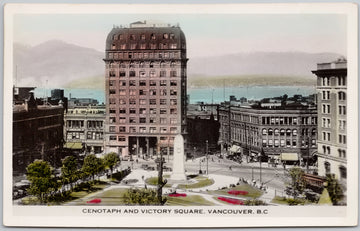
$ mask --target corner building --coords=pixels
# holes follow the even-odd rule
[[[347,59],[338,59],[337,61],[329,63],[323,63],[317,64],[317,70],[312,71],[317,77],[317,88],[318,110],[318,165],[319,175],[326,176],[324,175],[333,174],[344,184],[346,184],[347,172],[347,132],[346,128],[347,120],[346,114],[347,104]]]
[[[106,65],[105,78],[106,100],[105,141],[105,152],[113,151],[123,156],[134,155],[154,155],[165,149],[168,154],[173,147],[174,137],[178,134],[186,134],[186,97],[187,81],[186,68],[187,64],[185,36],[179,26],[148,24],[144,22],[136,22],[127,27],[115,27],[108,35],[106,42],[106,56],[104,60]]]

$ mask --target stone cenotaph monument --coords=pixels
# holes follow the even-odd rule
[[[174,147],[173,166],[173,171],[170,177],[170,180],[175,181],[186,181],[187,179],[185,173],[185,166],[184,168],[185,163],[184,144],[184,140],[182,135],[180,134],[179,134],[175,136],[174,143]]]

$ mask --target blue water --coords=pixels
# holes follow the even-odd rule
[[[293,96],[295,94],[300,94],[305,96],[316,93],[315,87],[311,86],[251,86],[247,87],[228,87],[224,89],[223,87],[215,88],[192,88],[188,89],[188,93],[190,96],[190,103],[202,102],[207,103],[219,103],[225,100],[229,101],[229,96],[233,95],[237,98],[245,97],[248,99],[258,99],[274,97],[279,96],[286,94],[289,96]],[[103,90],[99,89],[64,89],[64,95],[69,98],[70,92],[72,98],[92,98],[97,99],[101,103],[105,102],[105,94]],[[39,88],[35,88],[35,96],[39,98],[39,97],[50,96],[50,90],[44,91],[46,90]]]

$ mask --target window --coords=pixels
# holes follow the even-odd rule
[[[123,95],[122,96],[126,95],[126,90],[124,89],[120,89],[119,91],[119,95]]]
[[[281,147],[285,147],[285,140],[283,139],[280,140],[280,145]]]
[[[177,48],[177,44],[175,43],[171,43],[170,45],[170,49],[176,49]]]
[[[271,136],[273,135],[273,129],[269,128],[268,131],[268,135]]]
[[[114,108],[110,108],[109,111],[110,114],[116,113],[116,110]]]
[[[146,72],[144,71],[140,71],[139,74],[140,77],[146,77]]]
[[[149,122],[150,123],[156,123],[156,118],[152,117],[150,117]]]
[[[136,72],[134,71],[129,71],[129,77],[135,77],[136,76]]]
[[[151,34],[151,36],[150,36],[152,40],[155,40],[156,39],[156,35],[155,34]]]
[[[271,140],[268,140],[268,147],[272,147],[273,145],[273,140],[269,139]]]
[[[129,82],[129,86],[136,86],[136,81],[134,80],[130,80]]]
[[[163,127],[160,127],[160,133],[167,133],[167,128]]]
[[[156,108],[150,108],[149,111],[149,113],[155,115],[156,113]]]
[[[170,90],[170,95],[172,96],[177,95],[177,90],[173,89]]]
[[[125,105],[126,103],[125,99],[119,99],[119,104],[121,105]]]
[[[279,129],[276,128],[274,131],[274,135],[277,136],[279,135]]]
[[[166,124],[167,123],[167,119],[165,118],[160,118],[160,124]]]
[[[155,70],[151,70],[150,73],[150,77],[156,77],[157,76]]]
[[[149,66],[150,68],[154,68],[154,62],[150,62]],[[150,76],[151,76],[151,75],[150,74]]]
[[[163,108],[160,109],[160,114],[166,114],[167,113],[167,109]]]
[[[170,71],[170,77],[177,77],[177,72],[173,70],[174,71]]]
[[[170,36],[166,33],[164,33],[163,36],[164,39],[168,39],[169,37]]]
[[[126,141],[126,137],[124,136],[119,136],[118,139],[118,141],[123,142],[125,142]]]
[[[109,123],[115,123],[116,122],[116,118],[114,117],[110,117],[109,119]]]
[[[114,80],[110,80],[109,82],[109,86],[114,86],[115,81]]]
[[[119,123],[126,123],[126,117],[119,117]]]
[[[116,99],[114,98],[109,98],[109,104],[116,104]]]
[[[288,139],[286,141],[286,147],[290,147],[291,145],[291,141],[292,140]]]
[[[325,162],[324,164],[325,172],[326,174],[330,174],[331,172],[331,166],[329,162]]]
[[[130,108],[129,111],[130,114],[136,114],[136,109],[134,108]]]
[[[139,133],[146,133],[146,127],[139,127]]]
[[[346,106],[344,106],[340,105],[339,108],[339,115],[346,115]]]
[[[120,126],[119,128],[119,132],[126,132],[126,127],[124,126]]]
[[[136,105],[136,99],[129,99],[129,104],[132,105]]]
[[[120,71],[119,74],[120,77],[125,77],[126,76],[126,72],[124,71]]]
[[[177,81],[171,80],[170,82],[170,86],[177,86]]]
[[[177,119],[175,118],[170,118],[170,124],[177,124]]]
[[[146,86],[146,81],[144,80],[140,80],[139,82],[139,86]]]
[[[139,114],[146,114],[146,108],[140,108],[139,110]]]
[[[267,135],[267,129],[263,128],[265,129],[262,129],[262,135]]]
[[[177,105],[177,99],[170,99],[170,105]]]
[[[156,44],[152,43],[150,45],[150,49],[156,49],[157,48]]]
[[[149,92],[149,95],[154,96],[155,96],[157,91],[153,89],[152,88]]]
[[[292,140],[292,146],[295,147],[297,146],[297,141],[296,140]]]
[[[146,103],[146,99],[140,99],[139,102],[140,105],[145,105]]]
[[[140,118],[139,122],[140,120],[140,123],[146,123],[146,118]]]
[[[274,141],[274,147],[279,147],[279,141],[280,140],[276,139]]]
[[[338,85],[341,86],[345,86],[346,84],[346,77],[342,76],[344,77],[339,77],[338,80]]]
[[[109,129],[110,132],[115,132],[116,127],[114,126],[110,126]]]
[[[119,81],[120,86],[126,86],[126,81]]]
[[[114,89],[110,89],[109,92],[109,94],[116,94],[116,90]]]
[[[126,113],[126,109],[124,108],[120,108],[119,111],[120,114],[125,114]],[[114,109],[114,111],[115,111],[115,110]]]
[[[156,133],[156,127],[150,127],[149,132],[152,133]]]
[[[177,109],[175,108],[171,108],[170,110],[170,114],[177,114]]]
[[[171,38],[169,39],[175,39],[175,34],[171,33],[170,33],[169,37]]]
[[[330,111],[330,105],[327,105],[327,112],[329,115]]]
[[[137,37],[133,34],[130,35],[130,40],[135,40],[136,38]]]
[[[152,80],[150,80],[149,85],[152,86],[156,86],[156,81]]]
[[[149,102],[150,105],[156,105],[156,99],[150,99]]]
[[[139,95],[144,96],[146,95],[147,91],[145,90],[140,89],[139,91]]]
[[[111,136],[110,135],[109,140],[112,141],[116,140],[116,136]]]
[[[283,136],[285,135],[285,129],[280,129],[280,135]]]
[[[166,105],[167,103],[167,99],[160,99],[160,105]]]
[[[268,140],[264,139],[262,141],[262,146],[265,147],[267,146],[267,141]]]
[[[130,133],[136,133],[136,127],[130,127],[129,130]]]
[[[140,44],[140,49],[144,50],[145,48],[146,50],[146,45],[147,44],[144,43]]]
[[[160,73],[160,77],[166,77],[166,71],[165,70],[161,70]]]
[[[131,96],[135,96],[137,91],[134,89],[130,89],[129,92],[130,97]]]
[[[130,117],[129,119],[129,123],[136,123],[136,118],[134,117]]]

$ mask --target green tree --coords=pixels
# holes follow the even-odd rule
[[[63,178],[66,183],[70,183],[71,188],[73,188],[73,187],[72,183],[76,181],[77,177],[78,169],[78,163],[76,158],[72,156],[66,156],[62,161],[62,165],[61,170]]]
[[[107,154],[104,157],[104,165],[109,168],[110,168],[111,174],[111,179],[112,177],[113,169],[116,164],[120,162],[120,159],[118,155],[114,152],[111,152]]]
[[[92,154],[85,156],[84,162],[82,167],[82,171],[87,175],[91,175],[93,180],[95,179],[95,175],[99,173],[104,170],[104,165],[102,159],[98,158],[93,154]]]
[[[304,172],[301,168],[297,167],[294,167],[289,170],[289,175],[291,179],[291,180],[290,184],[293,191],[293,194],[294,198],[298,195],[303,193],[304,190],[306,186],[306,183],[303,177],[304,173]]]
[[[124,200],[125,204],[130,205],[160,205],[159,200],[158,202],[157,194],[156,190],[152,189],[141,189],[131,188],[126,191],[124,195]]]
[[[41,160],[35,160],[35,161],[27,166],[27,179],[31,182],[30,186],[28,190],[29,194],[33,195],[39,198],[40,202],[44,202],[48,193],[52,192],[57,190],[58,186],[57,182],[56,182],[54,177],[52,174],[52,169],[49,163],[45,161]]]
[[[330,174],[326,176],[327,187],[326,187],[330,196],[331,200],[334,205],[337,205],[343,197],[343,191],[338,181],[333,174]]]

